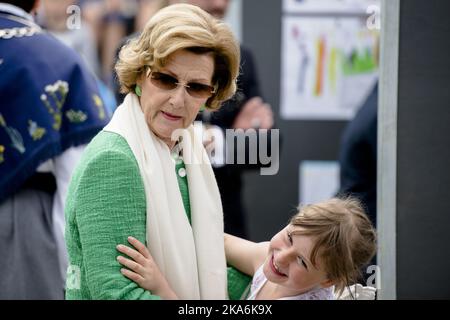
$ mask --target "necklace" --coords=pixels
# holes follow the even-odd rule
[[[0,17],[27,25],[26,27],[19,27],[0,29],[0,39],[10,39],[16,37],[32,36],[35,34],[42,33],[42,29],[38,25],[33,22],[23,18],[19,17],[13,15],[0,13]]]

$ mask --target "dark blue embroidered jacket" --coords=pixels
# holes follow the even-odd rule
[[[37,167],[45,161],[60,154],[69,147],[87,143],[108,121],[108,114],[100,97],[95,79],[84,66],[76,53],[42,30],[31,21],[0,11],[0,202],[19,189],[27,179],[33,175]]]

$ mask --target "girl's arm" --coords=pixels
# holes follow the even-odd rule
[[[128,237],[129,242],[137,251],[124,245],[118,245],[117,250],[131,258],[129,259],[122,256],[118,256],[117,259],[120,264],[128,268],[129,269],[122,268],[121,273],[126,277],[138,284],[141,288],[148,290],[164,299],[170,300],[174,300],[178,299],[175,293],[172,289],[164,276],[159,269],[145,245],[133,237]]]
[[[225,233],[225,250],[227,263],[244,273],[253,276],[256,270],[263,264],[268,252],[269,242],[256,243],[234,236]]]

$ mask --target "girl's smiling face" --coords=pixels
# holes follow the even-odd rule
[[[322,268],[320,254],[316,259],[316,265],[313,265],[310,260],[311,252],[315,243],[313,237],[296,234],[291,234],[292,230],[301,231],[302,227],[295,227],[289,225],[273,237],[270,242],[268,256],[263,267],[263,272],[269,281],[282,287],[285,296],[292,296],[300,294],[319,287],[326,287],[331,285],[326,273]]]

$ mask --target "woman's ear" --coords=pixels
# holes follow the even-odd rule
[[[141,75],[136,78],[136,84],[142,87],[143,84],[147,76],[147,71],[143,72],[142,71]]]
[[[143,84],[146,78],[145,75],[145,73],[142,73],[141,75],[136,78],[136,84],[134,90],[135,93],[139,98],[142,94],[142,90]]]

